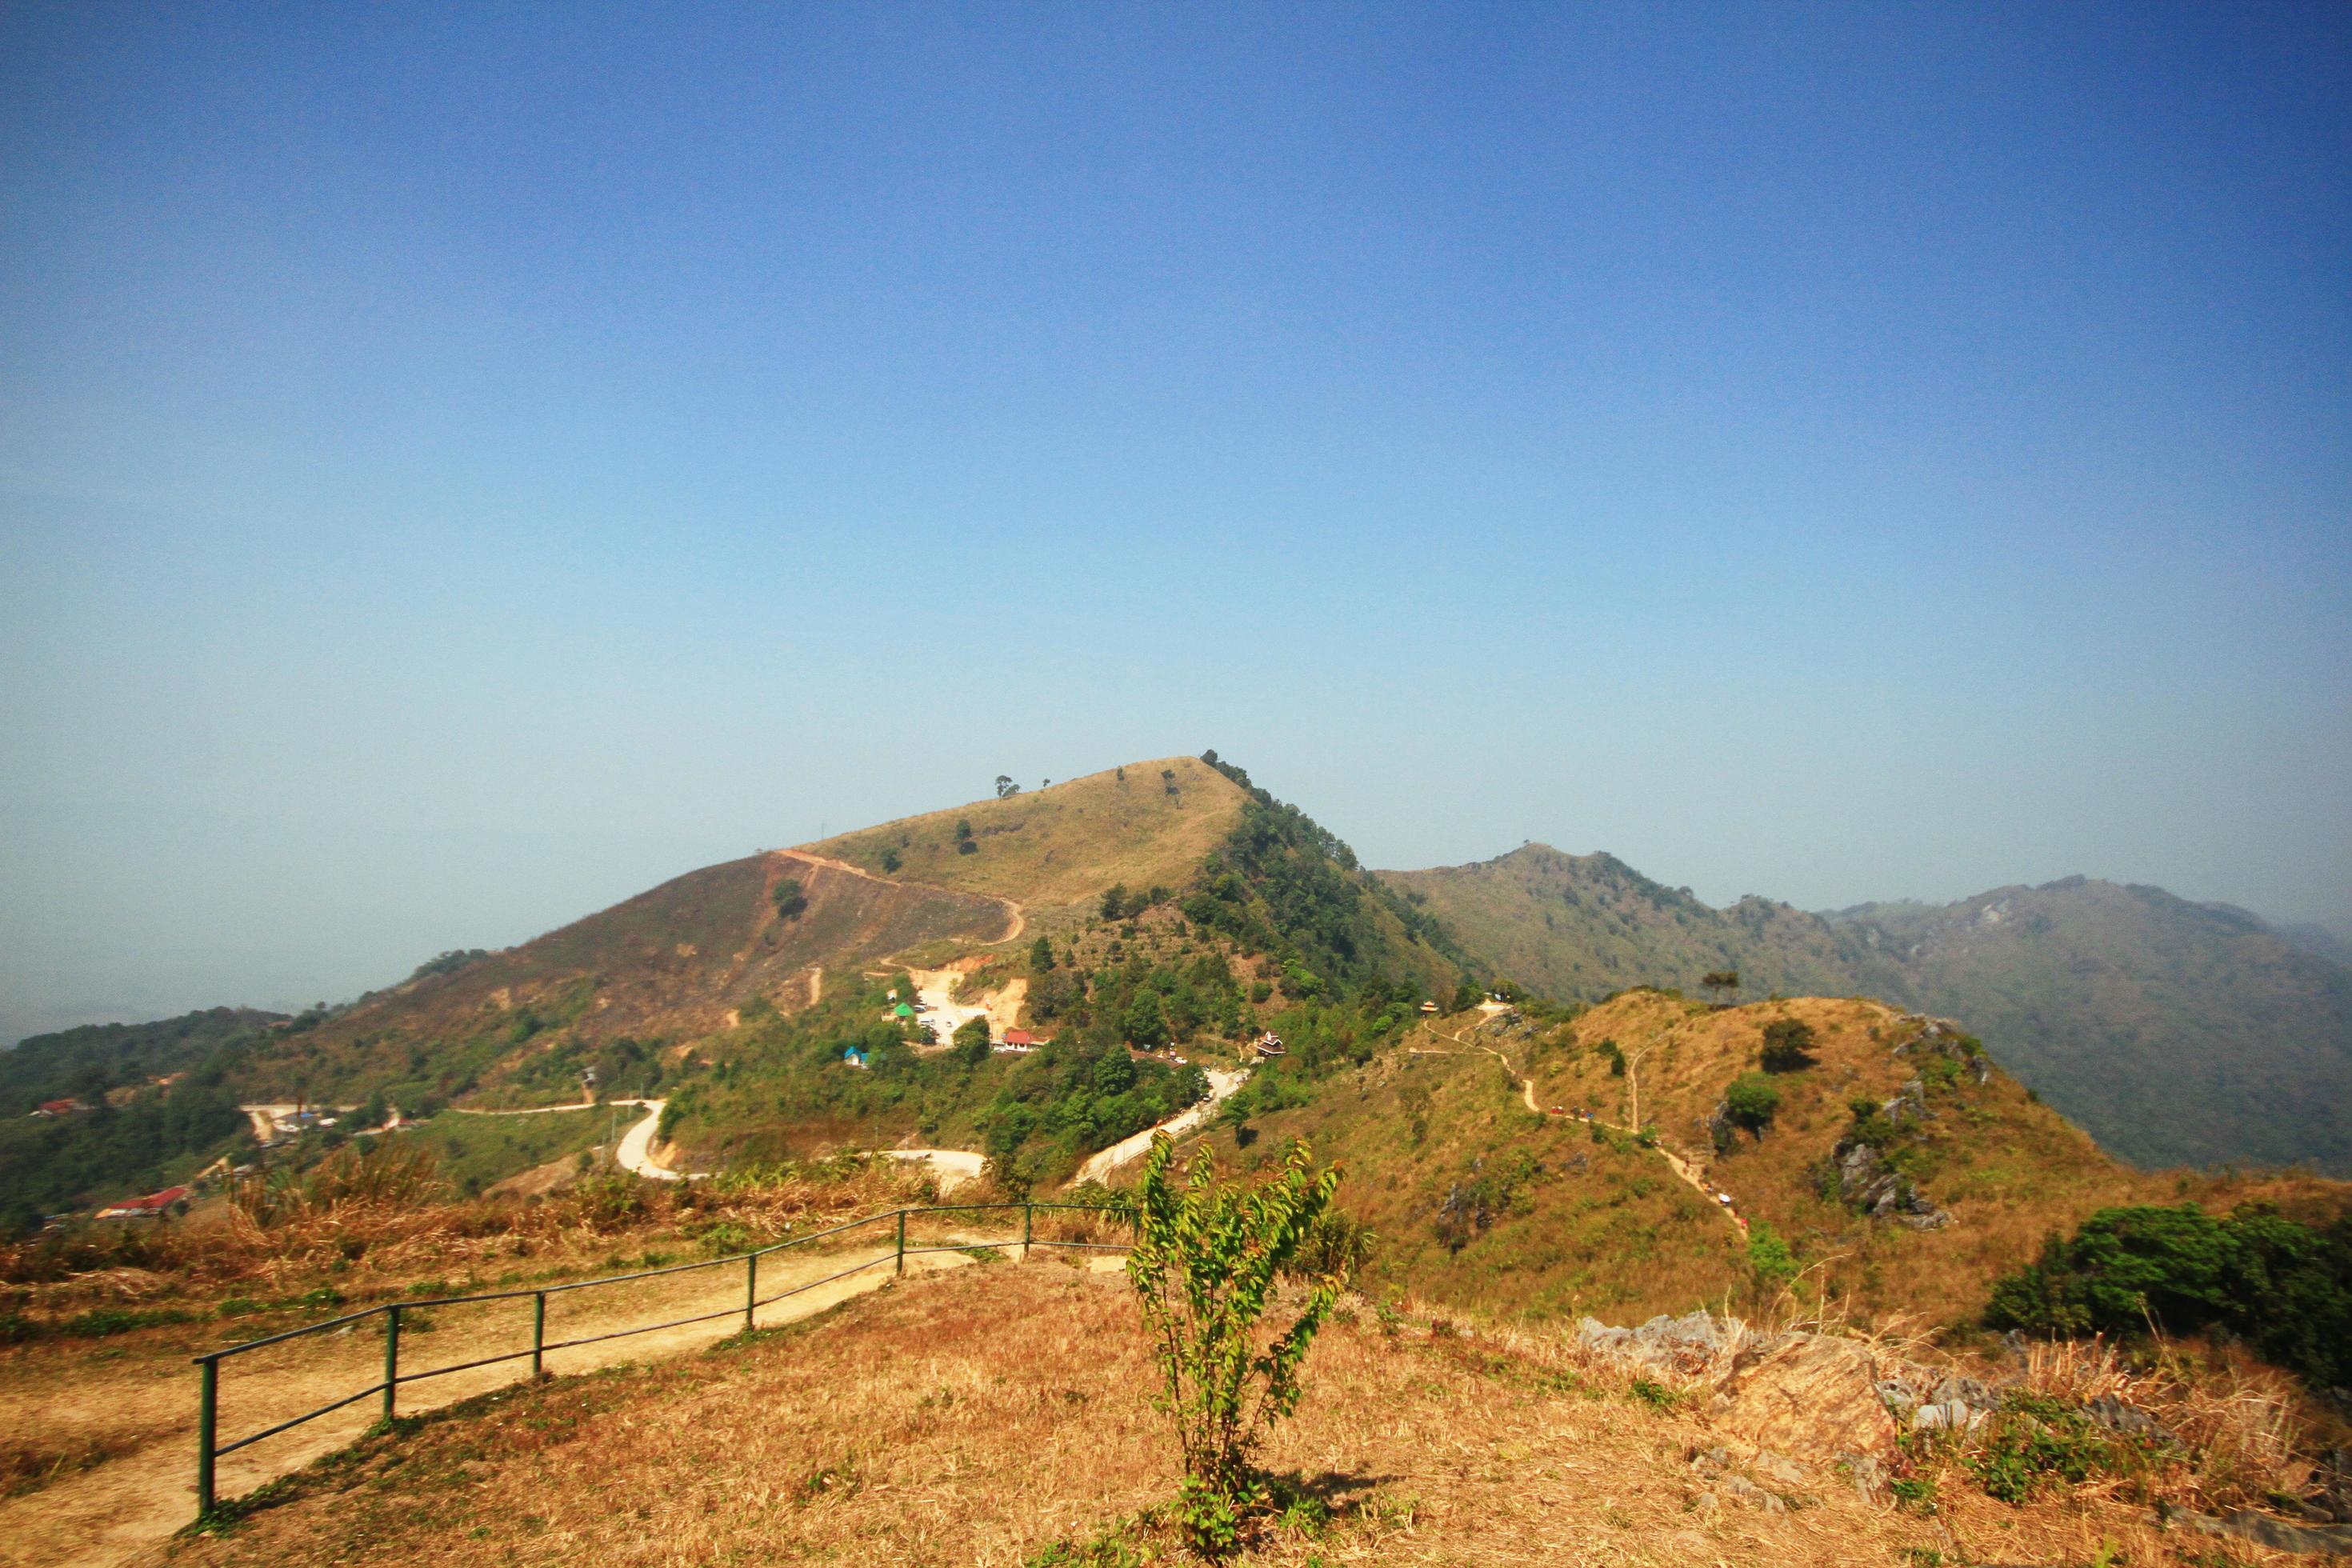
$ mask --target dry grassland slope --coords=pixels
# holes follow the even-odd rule
[[[1136,763],[1002,799],[985,800],[824,840],[805,847],[880,875],[1016,900],[1032,914],[1091,903],[1114,884],[1182,886],[1206,855],[1237,826],[1247,797],[1238,785],[1196,758],[1179,757]],[[956,827],[969,822],[975,849],[960,851]]]
[[[686,1362],[520,1390],[316,1468],[226,1538],[178,1542],[163,1560],[187,1565],[520,1565],[750,1563],[895,1564],[1173,1562],[1159,1553],[1061,1555],[1174,1492],[1174,1450],[1162,1418],[1146,1403],[1154,1375],[1124,1280],[1045,1263],[967,1269],[907,1282],[822,1320]],[[1687,1458],[1725,1440],[1700,1413],[1651,1410],[1549,1339],[1382,1328],[1349,1313],[1328,1329],[1309,1357],[1305,1404],[1263,1455],[1269,1467],[1331,1503],[1329,1523],[1281,1531],[1243,1559],[1255,1564],[1838,1565],[1966,1561],[2088,1563],[2106,1545],[2137,1564],[2176,1561],[2139,1510],[2096,1494],[2014,1509],[1954,1488],[1932,1520],[1863,1498],[1826,1466],[1774,1484],[1807,1505],[1769,1509],[1727,1499]],[[2232,1563],[2267,1563],[2269,1554],[2239,1546]]]

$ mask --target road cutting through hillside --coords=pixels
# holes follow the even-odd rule
[[[985,1169],[986,1156],[979,1152],[929,1148],[878,1150],[873,1152],[901,1163],[928,1164],[933,1169],[937,1191],[943,1199],[963,1185],[979,1178]]]
[[[197,1377],[183,1351],[121,1346],[110,1361],[16,1362],[0,1388],[0,1429],[67,1453],[82,1445],[113,1456],[83,1469],[67,1468],[40,1489],[0,1500],[0,1568],[108,1568],[144,1559],[193,1517]],[[705,1312],[723,1313],[711,1321],[547,1352],[550,1373],[572,1374],[684,1353],[740,1331],[745,1269],[738,1264],[550,1295],[546,1335],[553,1342]],[[384,1345],[377,1319],[231,1358],[220,1373],[221,1438],[232,1441],[379,1380]],[[804,1284],[814,1288],[758,1310],[759,1327],[793,1322],[890,1282],[896,1237],[877,1224],[884,1243],[772,1256],[760,1261],[758,1287],[763,1296]],[[404,1374],[529,1348],[532,1305],[530,1297],[473,1306],[409,1310],[400,1341]],[[220,1459],[219,1495],[233,1499],[351,1443],[378,1418],[379,1404],[373,1396]],[[400,1413],[415,1415],[528,1377],[528,1360],[516,1360],[401,1386]],[[976,1260],[957,1251],[908,1257],[908,1270],[961,1268]],[[950,1232],[938,1239],[950,1245],[1006,1245],[1000,1237]],[[814,1284],[861,1262],[871,1266],[847,1278]]]
[[[936,884],[908,882],[872,873],[847,862],[798,849],[783,849],[773,852],[813,867],[822,867],[884,886],[925,889],[944,893],[961,893],[965,890],[940,887]],[[1020,937],[1025,930],[1025,915],[1018,901],[997,895],[971,894],[999,903],[1008,915],[1011,923],[1008,930],[994,941],[998,943],[1011,942]]]
[[[685,1180],[683,1173],[662,1165],[651,1158],[650,1150],[667,1100],[662,1099],[618,1099],[607,1100],[530,1108],[449,1108],[457,1113],[482,1116],[522,1116],[623,1106],[642,1108],[646,1113],[622,1136],[615,1151],[616,1164],[640,1176],[657,1181]]]
[[[1748,1223],[1721,1192],[1707,1183],[1700,1170],[1661,1141],[1651,1145],[1680,1179],[1698,1192],[1710,1206],[1720,1210],[1744,1238],[1749,1232]],[[1537,1098],[1534,1079],[1521,1076],[1507,1056],[1496,1048],[1462,1039],[1458,1035],[1439,1035],[1468,1051],[1481,1052],[1495,1057],[1518,1082],[1527,1109],[1539,1116],[1548,1114]],[[1583,1119],[1594,1125],[1633,1135],[1634,1131],[1588,1116]],[[1409,1049],[1407,1054],[1434,1056],[1465,1054]]]
[[[1232,1070],[1204,1069],[1211,1089],[1207,1098],[1160,1124],[1126,1138],[1087,1158],[1071,1178],[1070,1186],[1105,1180],[1112,1171],[1147,1153],[1155,1135],[1164,1131],[1172,1139],[1182,1137],[1206,1120],[1218,1104],[1236,1091],[1250,1076],[1249,1068]]]

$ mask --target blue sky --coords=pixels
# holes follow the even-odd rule
[[[1111,763],[1214,745],[1388,866],[1481,859],[1531,838],[1612,852],[1719,903],[1751,890],[1819,907],[2091,873],[2352,928],[2352,15],[2340,7],[57,6],[0,12],[0,1032],[234,1000],[296,1004],[381,984],[444,946],[511,943],[696,864]]]

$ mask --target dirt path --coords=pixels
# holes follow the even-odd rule
[[[823,993],[824,971],[822,966],[812,966],[810,973],[810,998],[808,1005],[813,1008],[821,1003]]]
[[[980,1178],[985,1167],[986,1156],[977,1152],[926,1148],[875,1151],[879,1154],[893,1160],[912,1163],[927,1163],[931,1167],[939,1193],[943,1199],[963,1184]]]
[[[813,867],[823,867],[881,885],[898,887],[929,887],[934,885],[907,882],[872,873],[847,862],[798,849],[783,849],[773,852]],[[975,895],[991,899],[1004,909],[1010,922],[1008,930],[994,941],[999,943],[1012,942],[1025,931],[1025,916],[1019,903],[1010,899],[993,895]],[[961,889],[940,889],[955,893]]]
[[[0,1564],[6,1568],[111,1568],[142,1555],[193,1517],[197,1376],[184,1350],[160,1346],[115,1348],[111,1358],[16,1352],[0,1361],[0,1430],[54,1447],[92,1440],[128,1451],[25,1495],[0,1500]],[[678,1354],[739,1331],[745,1279],[741,1265],[551,1295],[546,1332],[551,1342],[714,1310],[727,1315],[707,1321],[548,1353],[547,1370],[562,1375]],[[383,1348],[374,1321],[240,1355],[225,1364],[220,1382],[220,1434],[228,1442],[381,1379]],[[532,1301],[526,1299],[416,1313],[428,1326],[405,1321],[401,1342],[403,1373],[529,1347]],[[869,1261],[877,1266],[760,1309],[756,1321],[762,1327],[794,1321],[891,1280],[892,1245],[859,1245],[848,1249],[761,1259],[758,1285],[763,1296]],[[222,1458],[218,1495],[232,1499],[351,1442],[378,1418],[380,1405],[372,1397]],[[399,1410],[415,1415],[526,1377],[529,1363],[520,1360],[402,1386]],[[908,1258],[908,1270],[961,1267],[973,1259],[953,1251]]]
[[[1652,1146],[1679,1178],[1698,1192],[1711,1207],[1719,1209],[1743,1237],[1748,1233],[1748,1222],[1738,1213],[1735,1206],[1723,1201],[1699,1168],[1660,1141]],[[1526,1109],[1540,1116],[1547,1113],[1537,1099],[1533,1078],[1522,1077],[1506,1055],[1496,1048],[1466,1041],[1455,1035],[1441,1035],[1466,1051],[1477,1051],[1495,1057],[1519,1083]],[[1632,1130],[1590,1118],[1599,1126],[1631,1134]],[[1410,1055],[1452,1055],[1455,1053],[1412,1050]]]
[[[1202,1123],[1220,1103],[1235,1092],[1249,1077],[1250,1069],[1245,1068],[1233,1070],[1206,1069],[1210,1089],[1208,1098],[1161,1123],[1124,1139],[1087,1158],[1070,1180],[1073,1186],[1106,1179],[1111,1172],[1148,1152],[1155,1134],[1164,1131],[1172,1139],[1180,1138]]]

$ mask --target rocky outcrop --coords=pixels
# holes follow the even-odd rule
[[[1705,1414],[1717,1431],[1759,1450],[1798,1455],[1842,1465],[1866,1487],[1895,1457],[1897,1438],[1906,1429],[1971,1431],[1999,1406],[2000,1391],[1986,1384],[1883,1354],[1869,1341],[1797,1331],[1774,1333],[1702,1310],[1677,1317],[1661,1315],[1636,1328],[1614,1327],[1587,1317],[1579,1326],[1579,1343],[1589,1355],[1629,1370],[1664,1374],[1706,1391]]]
[[[1891,1168],[1880,1149],[1850,1134],[1838,1144],[1832,1158],[1837,1195],[1843,1203],[1874,1217],[1891,1219],[1916,1229],[1939,1229],[1950,1224],[1952,1216],[1923,1194],[1908,1177]]]
[[[1940,1056],[1953,1060],[1979,1086],[1989,1082],[1992,1063],[1979,1042],[1954,1021],[1909,1013],[1899,1017],[1897,1023],[1918,1026],[1918,1034],[1892,1048],[1895,1056]]]

